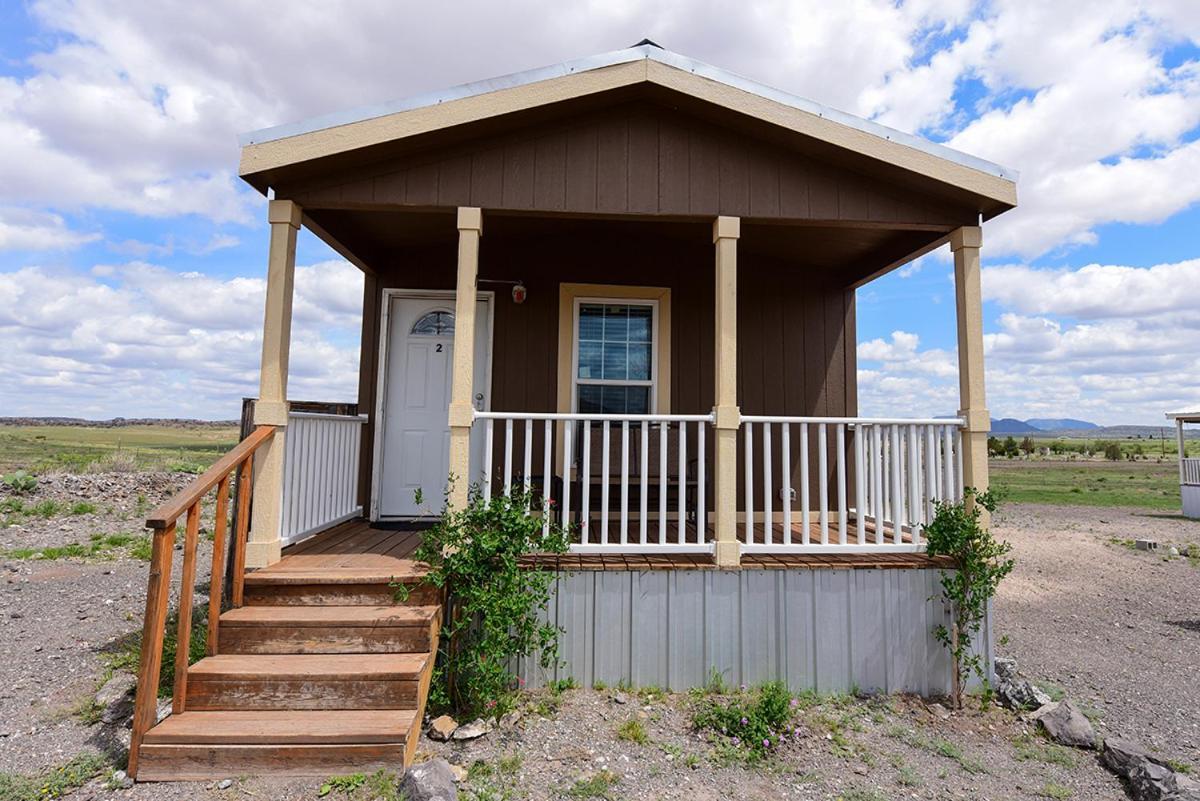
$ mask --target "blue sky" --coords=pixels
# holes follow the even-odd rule
[[[264,200],[236,180],[237,135],[244,131],[625,46],[647,35],[672,49],[804,96],[930,138],[1021,171],[1020,208],[985,226],[984,283],[990,408],[996,417],[1081,417],[1105,423],[1161,423],[1164,410],[1200,405],[1200,4],[1174,0],[1120,3],[952,0],[752,3],[754,12],[732,22],[697,12],[695,3],[667,2],[649,12],[634,4],[556,4],[519,0],[521,8],[412,6],[420,15],[397,13],[394,3],[292,4],[282,13],[233,1],[204,4],[58,1],[0,5],[0,234],[1,415],[234,417],[239,397],[255,390],[266,233]],[[859,290],[860,400],[864,414],[943,414],[957,408],[953,291],[949,253],[935,253]],[[323,244],[306,233],[300,239],[292,396],[352,400],[356,389],[361,278]]]

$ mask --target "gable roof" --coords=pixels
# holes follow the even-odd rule
[[[783,133],[805,137],[977,197],[985,218],[1016,206],[1016,172],[1002,166],[772,88],[645,42],[634,47],[428,93],[389,103],[340,112],[242,135],[241,176],[265,193],[272,173],[289,167],[455,127],[637,85],[652,85],[772,125]]]

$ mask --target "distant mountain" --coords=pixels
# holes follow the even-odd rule
[[[1024,434],[1041,433],[1041,429],[1033,426],[1027,422],[1011,418],[1003,418],[1001,419],[992,419],[991,424],[991,430],[993,434]]]
[[[1101,427],[1094,423],[1077,419],[1065,418],[1035,418],[1024,421],[1027,425],[1043,431],[1095,429]]]

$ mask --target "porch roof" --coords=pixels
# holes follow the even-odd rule
[[[411,97],[404,100],[317,117],[302,122],[265,129],[242,136],[241,177],[264,193],[279,180],[367,163],[387,156],[399,143],[418,140],[456,128],[473,126],[590,98],[597,100],[639,87],[664,94],[674,102],[685,101],[731,120],[751,121],[768,127],[781,141],[805,145],[858,170],[896,178],[971,206],[987,219],[1016,205],[1016,171],[775,89],[645,42],[630,48]]]

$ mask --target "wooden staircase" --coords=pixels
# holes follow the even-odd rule
[[[175,700],[176,712],[147,730],[140,746],[136,778],[140,781],[212,779],[245,774],[306,775],[325,776],[386,768],[400,772],[411,762],[420,731],[441,621],[440,599],[434,587],[419,584],[421,566],[406,559],[402,575],[376,568],[334,567],[262,570],[244,576],[244,604],[220,615],[216,652],[187,668],[182,705]],[[404,603],[394,602],[393,579],[412,588]]]

